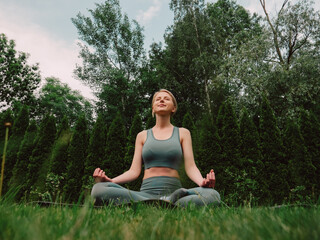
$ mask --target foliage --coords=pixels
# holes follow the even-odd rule
[[[29,114],[27,106],[23,106],[20,111],[17,117],[15,118],[12,129],[12,134],[9,139],[8,144],[6,157],[5,170],[4,179],[3,192],[7,191],[9,186],[9,182],[12,176],[13,171],[17,160],[17,157],[20,145],[24,137],[25,131],[27,130],[29,123]]]
[[[31,66],[27,64],[28,56],[26,53],[21,52],[17,53],[15,49],[15,42],[12,40],[8,40],[5,34],[1,33],[0,36],[0,82],[1,86],[0,95],[0,107],[6,107],[11,105],[15,101],[19,101],[25,104],[30,105],[35,102],[34,92],[38,86],[40,82],[40,75],[38,65],[33,65]]]
[[[108,83],[109,73],[114,69],[121,70],[127,79],[133,79],[138,73],[139,67],[142,63],[144,54],[142,29],[136,21],[130,22],[126,14],[122,14],[120,5],[118,0],[108,0],[101,4],[96,4],[96,8],[89,10],[91,17],[87,17],[80,13],[72,21],[76,27],[81,39],[88,45],[80,44],[81,50],[80,55],[83,60],[83,67],[77,66],[76,73],[79,78],[90,85],[97,86],[101,86],[101,84]]]
[[[320,186],[320,160],[319,162],[320,156],[320,125],[318,120],[314,114],[312,112],[302,111],[301,114],[299,121],[301,134],[304,140],[305,146],[307,149],[309,155],[310,155],[313,166],[316,168],[315,177],[316,175],[316,186],[318,186]],[[315,190],[316,198],[319,198],[320,195],[320,191],[319,187],[316,187]]]
[[[238,83],[234,79],[228,78],[228,71],[222,68],[227,61],[237,50],[243,43],[260,33],[260,29],[257,16],[251,17],[245,9],[233,1],[221,0],[213,4],[204,5],[204,1],[188,1],[171,1],[170,6],[174,12],[175,20],[173,25],[167,28],[165,36],[165,41],[167,46],[163,50],[159,50],[160,45],[154,45],[155,47],[151,49],[151,64],[154,64],[154,70],[160,78],[166,88],[172,89],[177,93],[176,96],[181,102],[180,106],[181,113],[177,115],[179,124],[185,113],[190,112],[196,118],[200,117],[203,110],[210,113],[217,114],[220,104],[229,96],[236,96],[239,91]]]
[[[199,149],[195,148],[195,144],[197,144],[199,143],[198,139],[198,135],[196,129],[193,119],[190,113],[186,113],[184,117],[183,116],[182,127],[185,128],[189,130],[191,134],[194,157],[198,167],[199,167],[199,162],[201,161],[198,157],[198,152],[194,152]],[[181,183],[184,188],[189,188],[196,187],[196,185],[187,175],[185,170],[185,166],[183,163],[182,165],[178,171],[179,173]]]
[[[288,171],[287,167],[288,163],[286,160],[284,153],[284,149],[280,131],[277,125],[275,116],[273,111],[269,103],[264,96],[261,106],[259,129],[260,136],[261,142],[261,150],[263,158],[264,167],[264,174],[262,174],[262,177],[267,184],[268,191],[265,192],[266,196],[263,196],[265,200],[270,201],[276,203],[281,203],[285,200],[288,195],[289,191],[289,186],[287,181],[288,177]]]
[[[128,170],[130,168],[134,153],[135,143],[136,138],[137,134],[143,130],[142,125],[142,121],[139,112],[136,112],[136,113],[131,124],[131,127],[127,139],[126,154],[124,160],[124,170]]]
[[[85,159],[86,161],[89,139],[88,131],[88,127],[87,120],[83,114],[79,116],[79,117],[76,123],[75,127],[68,150],[68,156],[69,156],[66,174],[66,183],[64,187],[64,193],[67,200],[71,202],[77,202],[81,193],[82,187],[82,180],[84,172],[85,164]]]
[[[17,158],[16,163],[13,169],[12,177],[10,181],[10,187],[13,188],[19,187],[17,194],[16,192],[15,200],[21,200],[22,196],[23,197],[26,190],[26,183],[28,179],[27,177],[29,161],[36,144],[35,139],[37,135],[37,128],[36,123],[33,119],[27,129],[23,139],[20,145],[19,150],[17,154]]]
[[[223,111],[219,111],[219,115],[223,113],[222,117],[218,116],[218,119],[222,119],[222,128],[219,134],[220,140],[220,145],[222,149],[223,154],[221,162],[226,170],[222,170],[220,167],[222,177],[221,178],[221,187],[224,191],[225,195],[237,191],[236,183],[236,179],[233,177],[240,174],[240,170],[243,166],[240,149],[241,144],[241,140],[239,132],[238,118],[235,114],[233,107],[230,101],[226,101],[224,104]]]
[[[61,122],[65,115],[69,120],[71,125],[73,125],[77,119],[80,114],[85,113],[87,118],[90,119],[92,118],[92,106],[90,102],[86,99],[77,91],[72,90],[67,84],[63,83],[57,78],[52,77],[50,78],[46,78],[46,82],[40,90],[39,102],[39,106],[38,113],[40,116],[49,113],[55,116],[57,123]]]
[[[145,126],[145,129],[149,129],[153,127],[154,125],[155,127],[156,120],[154,116],[153,118],[151,111],[150,111],[147,118]]]
[[[105,150],[107,135],[107,128],[104,117],[100,114],[99,114],[93,127],[88,148],[88,153],[85,162],[85,167],[83,176],[82,181],[83,179],[83,188],[88,189],[92,187],[94,181],[93,180],[92,175],[95,169],[99,167],[101,168],[103,162],[105,158]]]
[[[35,190],[38,186],[41,189],[45,180],[48,171],[49,165],[49,158],[55,138],[56,132],[55,118],[50,115],[46,115],[41,124],[39,131],[35,140],[35,146],[32,152],[32,154],[29,160],[27,175],[27,180],[25,185],[27,191],[30,191],[32,186]],[[34,196],[30,196],[31,199]]]
[[[120,113],[118,113],[111,125],[108,131],[107,140],[105,151],[105,160],[102,167],[106,173],[106,175],[110,177],[114,177],[119,175],[123,173],[124,169],[124,162],[126,142],[126,134],[124,125],[122,117]]]
[[[244,184],[244,191],[241,192],[241,198],[247,200],[249,197],[254,198],[257,200],[263,195],[263,192],[267,191],[264,181],[261,177],[264,171],[264,166],[262,160],[261,148],[260,143],[259,134],[257,128],[254,123],[252,119],[249,115],[247,109],[244,108],[241,116],[240,121],[241,153],[243,159],[242,161],[243,165],[242,170],[242,175],[245,175],[246,177]]]
[[[68,120],[66,116],[62,119],[61,125],[60,123],[56,136],[56,139],[53,146],[50,156],[50,161],[49,170],[47,176],[51,177],[56,176],[53,178],[59,178],[58,190],[61,192],[63,191],[63,187],[65,184],[66,175],[68,163],[69,156],[68,153],[68,147],[69,147],[72,135],[72,132],[69,126]],[[51,181],[47,179],[46,181],[50,182]]]
[[[143,130],[141,117],[139,112],[137,111],[133,119],[129,133],[129,134],[127,138],[126,149],[125,148],[126,153],[124,159],[123,171],[124,170],[129,170],[130,167],[133,159],[135,148],[136,138],[138,134],[139,133]],[[125,185],[130,189],[139,191],[141,184],[143,175],[143,171],[142,171],[138,179],[130,183],[129,183]]]
[[[318,79],[319,73],[319,69],[318,64],[320,55],[319,48],[319,40],[320,12],[314,10],[312,1],[301,0],[291,5],[289,1],[284,1],[280,10],[276,13],[274,18],[270,18],[271,14],[266,10],[265,1],[260,1],[265,11],[266,16],[262,34],[241,45],[239,49],[229,60],[224,69],[229,73],[231,79],[238,80],[241,86],[243,94],[240,95],[239,107],[246,106],[248,110],[257,113],[261,100],[260,96],[265,95],[268,99],[279,121],[279,126],[284,127],[287,118],[298,118],[301,108],[314,111],[318,116],[319,112],[319,91],[320,87]]]
[[[129,129],[128,123],[131,122],[136,110],[142,111],[141,102],[144,98],[144,94],[140,94],[139,87],[138,89],[140,70],[145,61],[145,53],[143,47],[143,43],[144,37],[142,33],[143,30],[136,20],[130,21],[127,15],[122,13],[118,0],[108,0],[101,4],[96,4],[96,8],[89,10],[91,16],[87,17],[80,13],[72,21],[78,30],[80,38],[83,41],[80,45],[81,48],[80,55],[83,61],[82,66],[78,65],[75,71],[76,76],[87,85],[92,86],[99,99],[98,103],[99,111],[103,112],[109,126],[119,110],[126,118],[124,119],[127,129]]]
[[[293,189],[297,188],[297,186],[304,187],[304,192],[299,193],[305,196],[311,196],[315,185],[316,185],[315,177],[315,172],[316,168],[313,166],[310,155],[307,151],[305,144],[300,131],[297,124],[292,121],[288,120],[286,130],[284,136],[284,144],[286,152],[286,157],[289,164],[289,170],[290,188]]]

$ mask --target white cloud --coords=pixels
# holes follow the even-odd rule
[[[90,89],[84,86],[77,80],[73,76],[73,71],[77,62],[79,62],[78,55],[78,48],[76,42],[70,43],[66,42],[51,34],[46,30],[31,21],[26,14],[24,14],[22,10],[18,8],[19,15],[16,15],[17,11],[12,11],[13,8],[4,8],[1,5],[0,10],[0,31],[6,35],[10,39],[14,40],[16,44],[16,50],[31,54],[28,60],[29,64],[39,63],[42,79],[53,76],[58,78],[63,82],[68,84],[72,89],[81,91],[82,95],[88,98],[93,98],[92,94]]]
[[[151,6],[145,11],[140,10],[138,16],[136,17],[137,21],[141,23],[142,24],[146,24],[152,20],[155,16],[157,16],[161,8],[162,4],[160,0],[153,0],[153,5]]]

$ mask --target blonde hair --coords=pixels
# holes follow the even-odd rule
[[[156,95],[161,92],[165,92],[169,94],[171,97],[175,108],[176,108],[175,112],[174,112],[170,115],[174,115],[176,112],[178,108],[178,105],[176,99],[172,93],[168,90],[164,89],[160,89],[160,90],[154,93],[152,100],[152,107],[155,101]],[[152,112],[152,116],[154,117],[154,112]]]

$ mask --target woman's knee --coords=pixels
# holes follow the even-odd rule
[[[107,194],[109,188],[112,187],[112,184],[108,182],[99,182],[101,183],[96,183],[93,187],[91,192],[91,196],[94,198],[101,198],[106,195],[106,192]]]
[[[186,206],[190,204],[195,204],[196,206],[213,205],[219,205],[221,201],[220,195],[216,190],[209,188],[202,188],[198,187],[200,188],[195,188],[191,190],[189,190],[189,195],[178,200],[177,204],[184,206]]]

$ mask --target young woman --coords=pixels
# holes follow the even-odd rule
[[[178,128],[172,125],[170,121],[171,116],[177,111],[177,102],[171,91],[162,89],[154,94],[152,102],[152,114],[156,116],[156,125],[151,129],[142,131],[136,136],[135,150],[132,164],[129,170],[118,176],[112,179],[106,176],[104,171],[99,168],[95,169],[93,176],[96,183],[93,187],[91,195],[96,200],[96,204],[100,204],[112,202],[119,204],[134,201],[141,201],[151,199],[164,199],[180,206],[185,206],[191,203],[201,206],[211,204],[220,204],[220,196],[218,192],[213,189],[215,185],[215,172],[212,170],[203,178],[195,163],[194,159],[190,131],[184,128]],[[178,170],[182,164],[182,159],[184,159],[185,170],[189,178],[200,187],[190,189],[186,189],[182,188],[179,178]],[[137,179],[141,172],[143,162],[145,167],[143,180],[140,191],[132,191],[119,185]]]

